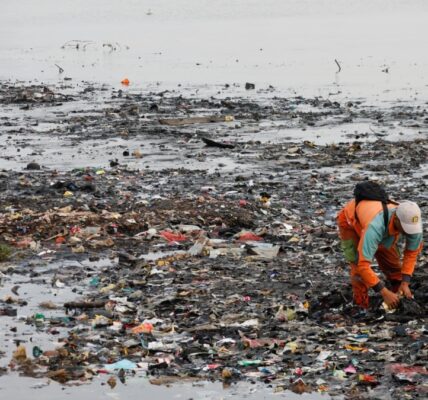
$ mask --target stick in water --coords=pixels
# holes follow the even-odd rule
[[[339,69],[338,70],[337,72],[339,73],[341,71],[341,67],[338,61],[336,59],[334,60]]]

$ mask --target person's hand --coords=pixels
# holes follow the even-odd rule
[[[386,288],[383,288],[380,292],[386,304],[390,309],[394,309],[398,306],[399,302],[399,298],[398,295],[391,291]]]
[[[413,295],[409,287],[409,283],[403,281],[400,285],[398,289],[398,294],[401,294],[408,299],[413,299]]]

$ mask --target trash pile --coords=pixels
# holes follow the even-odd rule
[[[251,169],[228,173],[179,168],[158,170],[128,168],[124,160],[105,168],[83,168],[59,171],[28,166],[22,171],[0,171],[0,256],[3,285],[17,276],[48,281],[58,293],[56,302],[41,303],[39,312],[24,317],[27,326],[55,337],[56,346],[26,341],[11,329],[8,335],[17,339],[17,347],[2,365],[25,376],[49,378],[63,384],[87,382],[101,376],[111,388],[130,379],[148,378],[152,384],[171,384],[175,382],[221,380],[226,386],[240,380],[272,386],[275,392],[320,393],[351,398],[423,398],[428,394],[427,345],[428,286],[427,249],[423,250],[411,285],[416,299],[402,302],[392,314],[382,309],[380,296],[374,295],[371,309],[365,312],[353,306],[346,264],[341,254],[334,220],[337,209],[349,199],[355,182],[368,177],[383,180],[393,198],[417,200],[424,216],[428,214],[426,162],[428,146],[426,137],[404,142],[372,141],[322,145],[308,141],[283,143],[234,143],[233,147],[212,145],[226,143],[211,136],[200,145],[217,152],[257,154]],[[16,288],[0,302],[0,318],[23,319],[20,309],[26,305]],[[72,301],[61,301],[61,292],[68,288],[77,295]],[[182,119],[162,125],[175,130],[185,126]],[[191,121],[198,124],[216,124],[211,121]],[[72,267],[66,267],[66,261],[74,262]],[[173,130],[163,133],[174,136]]]
[[[65,102],[74,100],[72,96],[56,92],[47,86],[42,85],[22,86],[17,86],[13,84],[0,85],[0,104],[23,104],[22,110],[29,110],[30,105],[41,104],[45,104],[60,105]]]

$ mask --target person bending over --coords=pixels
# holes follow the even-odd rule
[[[422,248],[422,232],[421,211],[416,203],[409,201],[392,204],[388,201],[369,200],[365,199],[359,200],[357,197],[347,203],[337,216],[337,221],[342,250],[346,259],[350,264],[350,272],[354,303],[359,306],[366,309],[369,307],[368,289],[372,289],[376,292],[380,292],[388,308],[396,308],[399,302],[399,294],[408,298],[413,298],[409,285],[416,263],[417,257]],[[375,258],[379,266],[389,283],[390,290],[373,270],[370,265]],[[405,248],[402,261],[397,245],[402,235],[405,240]]]

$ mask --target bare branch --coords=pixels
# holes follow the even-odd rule
[[[58,65],[56,63],[55,66],[59,69],[59,73],[62,74],[64,71],[64,69]]]
[[[341,72],[341,67],[338,61],[337,60],[336,58],[335,60],[334,60],[337,66],[338,66],[338,70],[337,73]]]

